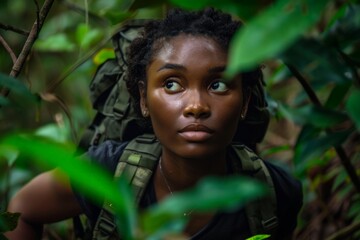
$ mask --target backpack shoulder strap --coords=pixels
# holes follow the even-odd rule
[[[234,154],[235,153],[237,160],[233,161],[232,162],[234,169],[238,172],[243,173],[257,179],[258,180],[266,183],[269,193],[266,197],[260,198],[256,200],[251,202],[245,206],[245,209],[251,233],[254,235],[259,234],[269,234],[276,237],[276,232],[278,225],[278,219],[276,214],[277,210],[277,202],[275,190],[273,182],[270,174],[268,169],[261,158],[260,158],[251,150],[245,146],[240,144],[235,144],[231,146]]]
[[[135,195],[136,203],[139,203],[146,187],[151,177],[156,166],[161,153],[161,146],[153,134],[145,134],[135,138],[131,141],[129,143],[124,150],[120,158],[115,171],[114,178],[118,178],[124,174],[126,175],[133,190]],[[111,239],[117,236],[116,226],[112,208],[111,209],[112,203],[105,200],[93,231],[93,239]]]

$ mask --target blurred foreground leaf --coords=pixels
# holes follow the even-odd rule
[[[258,235],[245,239],[248,240],[260,240],[267,239],[271,236],[269,235]]]
[[[248,178],[241,176],[230,176],[222,178],[214,177],[205,178],[201,181],[193,188],[185,192],[177,193],[166,199],[158,205],[148,211],[144,216],[143,222],[145,231],[149,233],[154,233],[155,230],[161,229],[161,226],[173,224],[176,226],[186,223],[184,216],[184,213],[195,212],[213,212],[218,210],[231,211],[242,206],[250,201],[265,195],[266,193],[266,187],[262,184],[253,179]]]
[[[54,167],[57,167],[67,174],[73,183],[79,190],[99,203],[106,199],[113,203],[114,211],[122,219],[121,231],[127,240],[132,238],[130,236],[134,235],[136,223],[136,212],[130,189],[128,189],[128,181],[120,177],[117,182],[113,181],[112,176],[103,170],[87,161],[82,161],[75,157],[72,150],[67,147],[44,138],[24,134],[22,135],[11,135],[5,138],[0,141],[0,148],[4,148],[15,149],[31,158],[39,164],[43,164]],[[122,188],[119,190],[119,185]]]
[[[294,40],[316,23],[329,0],[320,0],[316,1],[308,0],[294,0],[290,1],[286,0],[280,0],[253,18],[246,26],[236,33],[232,41],[230,48],[230,63],[227,68],[226,73],[227,77],[232,77],[238,72],[252,68],[266,59],[273,57],[289,46]]]

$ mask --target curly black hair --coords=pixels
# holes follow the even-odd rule
[[[163,20],[151,20],[145,27],[141,35],[132,42],[128,50],[128,68],[126,78],[127,86],[133,100],[135,111],[140,115],[140,96],[138,88],[139,81],[146,81],[146,70],[152,59],[160,49],[162,45],[162,41],[166,41],[171,38],[183,34],[187,34],[195,36],[203,36],[208,37],[214,40],[226,51],[228,51],[230,42],[236,31],[242,26],[242,22],[238,20],[234,20],[230,15],[212,8],[208,8],[201,11],[187,11],[179,9],[171,9]],[[259,67],[254,70],[242,73],[244,96],[252,95],[248,109],[247,120],[251,119],[260,120],[257,116],[252,116],[256,112],[258,116],[259,108],[267,107],[264,99],[262,70]],[[239,123],[239,129],[234,140],[245,142],[242,138],[247,134],[242,131],[248,131],[247,128],[241,129],[244,125],[244,120],[241,127]],[[246,137],[246,142],[259,142],[263,137],[265,132],[255,139],[249,139],[249,136]],[[255,96],[253,93],[255,89]]]

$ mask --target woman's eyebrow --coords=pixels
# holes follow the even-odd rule
[[[220,73],[225,71],[226,67],[225,64],[224,66],[220,66],[211,68],[207,71],[210,73]]]
[[[166,69],[181,70],[183,71],[186,70],[185,66],[178,64],[177,64],[168,63],[160,67],[157,71],[160,71]]]

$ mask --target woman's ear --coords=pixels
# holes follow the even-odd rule
[[[247,89],[246,94],[244,94],[244,104],[241,111],[240,116],[241,120],[244,120],[246,117],[246,113],[247,115],[248,108],[251,98],[251,89]]]
[[[144,82],[143,81],[139,81],[138,86],[140,97],[140,104],[141,112],[143,116],[145,118],[149,116],[149,112],[147,107],[146,98],[146,87]]]

